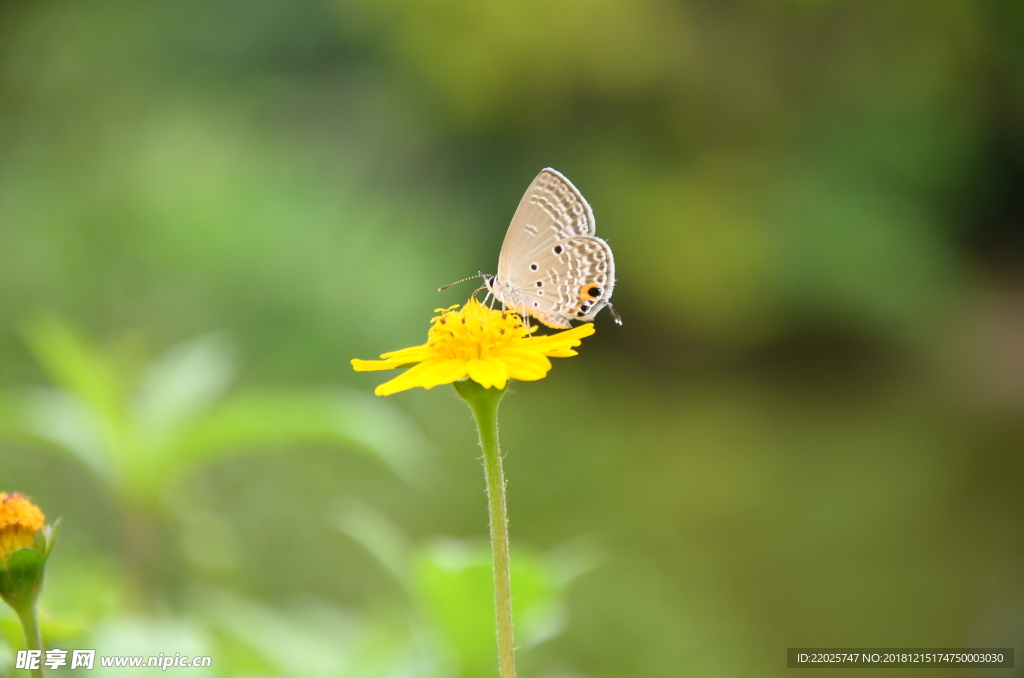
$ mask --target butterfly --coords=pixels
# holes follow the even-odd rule
[[[617,325],[623,323],[610,302],[615,283],[614,260],[610,246],[595,234],[595,220],[590,206],[575,186],[557,170],[547,168],[542,170],[529,186],[512,219],[501,249],[496,276],[481,274],[486,290],[505,307],[524,315],[530,315],[551,328],[569,329],[571,321],[590,321],[607,305]]]

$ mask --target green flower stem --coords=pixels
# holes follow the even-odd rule
[[[37,615],[34,596],[31,601],[27,601],[23,604],[17,606],[15,610],[22,624],[26,642],[26,649],[31,650],[43,650],[41,635]],[[42,661],[46,658],[44,653],[40,658],[40,668],[33,669],[30,671],[32,678],[42,678],[43,674],[42,665]]]
[[[453,383],[457,392],[469,405],[476,421],[482,450],[489,505],[490,528],[495,592],[495,607],[499,661],[500,678],[515,678],[515,670],[510,578],[508,524],[504,478],[498,439],[497,410],[506,389],[485,388],[473,380],[469,379]]]

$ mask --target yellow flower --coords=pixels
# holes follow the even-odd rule
[[[586,324],[552,335],[530,336],[535,328],[527,329],[518,314],[490,309],[472,298],[459,311],[457,305],[446,309],[436,309],[441,314],[433,318],[426,344],[383,354],[380,361],[352,359],[355,371],[371,371],[395,368],[414,363],[419,363],[397,377],[377,387],[375,393],[382,396],[420,386],[427,389],[468,377],[486,387],[504,388],[509,379],[528,381],[544,378],[551,367],[550,357],[570,357],[578,354],[572,348],[579,345],[581,339],[594,333],[593,324]]]
[[[0,563],[4,563],[14,552],[23,548],[32,548],[34,544],[36,533],[44,528],[45,516],[39,508],[19,493],[9,493],[0,492]]]

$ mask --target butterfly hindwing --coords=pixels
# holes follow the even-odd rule
[[[559,240],[540,252],[536,252],[525,264],[518,262],[512,278],[521,290],[521,302],[524,310],[551,327],[568,327],[571,320],[589,321],[604,307],[612,294],[615,282],[613,257],[610,248],[604,240],[593,236],[577,236]]]

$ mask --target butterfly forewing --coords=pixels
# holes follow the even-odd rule
[[[547,167],[539,173],[524,195],[513,217],[503,243],[498,265],[498,278],[506,279],[533,254],[545,251],[560,240],[575,236],[592,236],[595,231],[595,222],[590,206],[573,184],[560,173]]]

